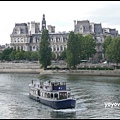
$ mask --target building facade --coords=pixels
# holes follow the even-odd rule
[[[17,50],[18,49],[26,51],[38,51],[41,37],[42,33],[42,30],[46,29],[46,23],[45,16],[43,13],[42,26],[40,31],[40,23],[33,21],[30,24],[29,21],[26,25],[26,23],[19,23],[15,24],[15,28],[14,26],[13,31],[11,35],[10,34],[11,40],[10,46],[12,47],[12,48]],[[55,32],[55,26],[48,25],[48,29],[50,38],[50,45],[52,49],[52,52],[54,52],[57,58],[61,53],[63,50],[64,52],[64,50],[67,46],[67,41],[69,33],[62,32],[56,33]]]
[[[85,20],[79,21],[74,20],[74,33],[79,33],[83,35],[84,36],[90,34],[92,34],[96,42],[96,49],[97,53],[93,56],[92,61],[95,62],[100,61],[100,59],[105,59],[104,57],[102,45],[104,41],[107,36],[112,36],[110,37],[114,38],[118,36],[118,31],[115,30],[117,29],[103,28],[102,27],[101,23],[97,23],[89,22],[89,20]]]
[[[11,47],[17,50],[18,49],[20,49],[26,51],[38,51],[41,38],[42,32],[42,30],[47,29],[46,26],[48,27],[49,34],[50,38],[50,45],[52,49],[52,52],[54,52],[57,58],[66,47],[67,49],[67,41],[69,36],[69,32],[60,32],[56,33],[55,30],[55,26],[49,25],[46,25],[45,15],[43,13],[43,16],[41,24],[41,30],[40,27],[40,23],[38,22],[33,21],[30,23],[31,22],[25,23],[16,23],[14,28],[13,29],[11,36],[10,34],[11,40],[10,47]],[[92,61],[96,62],[99,61],[99,58],[101,55],[103,60],[104,58],[104,56],[102,50],[102,45],[106,37],[107,36],[111,35],[113,39],[114,38],[117,36],[118,36],[118,31],[115,30],[117,29],[103,28],[102,27],[101,23],[97,24],[97,23],[90,22],[89,20],[85,20],[79,21],[74,20],[74,33],[80,33],[84,36],[90,34],[92,34],[93,35],[96,42],[96,50],[97,52],[92,59]]]

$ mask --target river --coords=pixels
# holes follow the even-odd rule
[[[116,119],[120,118],[120,77],[116,77],[94,76],[90,76],[68,75],[48,75],[30,74],[9,74],[5,73],[7,74],[0,74],[0,118],[3,119],[9,118],[10,119],[43,119],[41,118],[50,119],[69,119],[67,118],[74,119],[84,119],[109,118],[116,118]],[[40,80],[44,81],[49,80],[62,81],[66,82],[67,86],[71,88],[73,94],[77,100],[76,108],[74,109],[69,109],[55,110],[38,102],[34,101],[34,100],[29,98],[29,88],[28,86],[32,79],[36,81],[40,81]],[[105,106],[105,103],[109,103],[108,102],[112,104],[117,104],[117,106]]]

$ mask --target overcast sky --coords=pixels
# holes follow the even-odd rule
[[[41,27],[42,15],[45,14],[46,24],[55,26],[55,30],[56,32],[61,31],[71,31],[74,29],[74,25],[73,20],[88,20],[91,22],[97,23],[101,23],[103,28],[109,27],[110,28],[116,28],[120,34],[120,1],[0,1],[0,45],[4,45],[7,43],[8,45],[11,41],[10,38],[10,34],[11,34],[15,25],[15,23],[25,23],[33,21],[38,22],[40,22],[40,29]]]

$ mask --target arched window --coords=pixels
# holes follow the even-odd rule
[[[32,46],[30,46],[30,51],[32,51]]]
[[[55,45],[53,50],[56,51]]]
[[[51,93],[51,98],[53,98],[53,93]]]
[[[23,50],[23,46],[21,46],[21,50]]]
[[[63,49],[62,44],[60,47],[61,52]]]
[[[58,98],[58,94],[56,92],[54,95],[54,98]]]
[[[57,51],[59,51],[59,46],[57,46]]]
[[[35,46],[33,46],[33,49],[35,49]]]

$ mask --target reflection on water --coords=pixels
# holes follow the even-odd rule
[[[105,108],[105,104],[103,104],[107,102],[116,103],[120,103],[120,77],[111,77],[93,76],[89,76],[69,75],[48,75],[28,74],[0,74],[0,118],[8,118],[12,119],[21,118],[27,119],[28,118],[34,119],[34,118],[38,119],[43,118],[52,118],[56,119],[59,118],[63,119],[68,118],[74,119],[75,118],[82,118],[86,119],[93,118],[120,118],[120,106],[115,107],[111,108],[109,107]],[[35,101],[29,98],[29,88],[28,86],[32,79],[36,81],[45,81],[47,80],[59,82],[59,81],[66,82],[68,87],[72,90],[72,95],[74,95],[77,100],[76,108],[74,109],[69,109],[55,110],[49,107]]]

